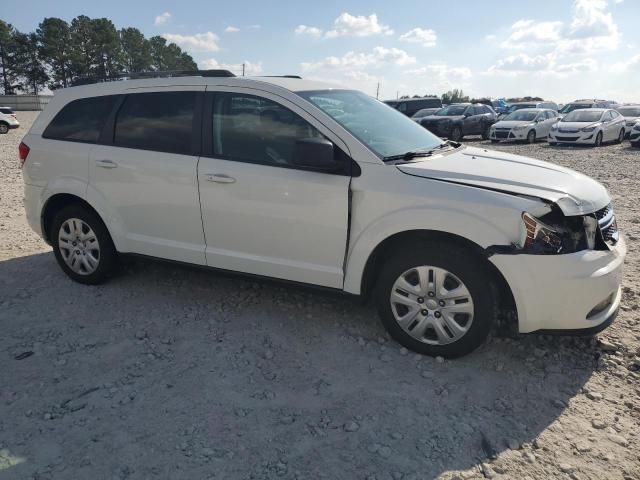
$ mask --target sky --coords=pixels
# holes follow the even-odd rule
[[[55,16],[69,21],[80,14],[111,19],[117,27],[137,27],[148,36],[161,35],[189,52],[201,68],[227,68],[241,75],[243,62],[247,75],[299,74],[305,78],[328,81],[387,99],[403,95],[440,94],[452,88],[460,88],[472,96],[506,97],[534,95],[562,103],[579,98],[602,98],[623,102],[640,101],[640,0],[537,0],[529,2],[518,0],[351,0],[314,2],[273,0],[225,1],[112,0],[108,2],[88,0],[21,0],[17,2],[2,2],[0,17],[22,31],[33,31],[44,17]]]

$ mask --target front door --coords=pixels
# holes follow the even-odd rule
[[[238,93],[228,89],[210,94],[209,106],[205,111],[203,138],[205,149],[210,148],[210,155],[201,157],[198,168],[198,180],[206,245],[206,259],[209,266],[337,288],[343,287],[343,265],[347,241],[350,176],[347,169],[341,173],[332,174],[303,170],[291,164],[296,140],[323,136],[332,140],[331,133],[295,105],[281,98],[262,92],[258,94]],[[351,162],[333,142],[335,151],[345,162]]]

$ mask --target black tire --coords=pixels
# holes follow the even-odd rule
[[[534,144],[536,141],[536,133],[533,129],[528,132],[526,142],[530,144]]]
[[[425,241],[408,246],[392,255],[382,267],[379,273],[375,291],[376,304],[382,323],[391,336],[399,343],[405,347],[420,354],[450,358],[457,357],[470,353],[482,344],[490,331],[495,311],[491,282],[487,282],[487,270],[479,258],[464,248],[436,242]],[[438,345],[424,343],[403,330],[395,319],[390,300],[393,286],[397,279],[406,271],[422,265],[427,265],[444,269],[456,276],[467,287],[473,302],[473,319],[468,331],[459,339],[453,343]]]
[[[598,132],[594,141],[594,145],[595,147],[599,147],[602,146],[603,141],[602,143],[603,136],[602,132]]]
[[[640,148],[640,142],[630,142],[630,145],[635,148]]]
[[[109,233],[103,222],[95,212],[79,204],[74,204],[65,207],[57,213],[53,219],[49,235],[57,262],[65,273],[73,280],[83,284],[94,285],[102,283],[108,280],[116,270],[118,260],[118,256]],[[68,220],[74,218],[81,220],[93,230],[99,246],[99,258],[98,265],[92,273],[77,273],[70,268],[65,261],[59,243],[59,233],[62,225]]]
[[[7,134],[9,130],[9,126],[7,123],[1,122],[0,123],[0,134]]]
[[[496,144],[499,143],[499,140],[492,139],[491,142],[492,144]]]
[[[459,126],[454,126],[449,137],[450,140],[457,142],[461,141],[463,137],[461,129]]]
[[[616,142],[618,144],[622,144],[624,139],[625,134],[624,129],[621,129],[619,133],[619,135]]]
[[[489,124],[487,124],[483,130],[482,135],[482,139],[485,140],[489,139],[490,135],[491,125]]]
[[[549,142],[548,142],[550,146],[556,146],[557,144],[557,142],[551,141]]]

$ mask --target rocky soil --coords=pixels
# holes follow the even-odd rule
[[[409,353],[387,337],[372,308],[346,297],[153,262],[130,262],[122,275],[102,287],[81,286],[70,281],[57,266],[50,249],[28,228],[22,208],[22,181],[17,162],[17,144],[36,115],[20,111],[23,128],[0,137],[0,479],[236,479],[483,479],[640,479],[640,152],[625,144],[598,148],[552,148],[545,144],[496,147],[568,166],[593,176],[609,188],[614,198],[619,225],[628,240],[629,252],[624,279],[624,305],[615,324],[596,338],[586,339],[529,335],[511,339],[493,338],[472,355],[450,362]]]

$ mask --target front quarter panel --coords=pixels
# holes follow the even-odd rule
[[[345,271],[345,291],[356,294],[361,293],[362,276],[368,259],[378,245],[388,238],[396,234],[409,231],[425,230],[445,232],[462,237],[484,248],[494,245],[509,245],[520,240],[521,214],[525,210],[537,215],[546,213],[549,209],[548,205],[536,200],[488,190],[418,177],[402,173],[393,165],[376,165],[362,164],[362,175],[352,180],[352,211],[351,232]]]

